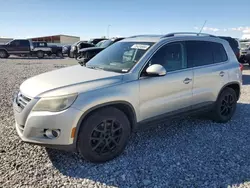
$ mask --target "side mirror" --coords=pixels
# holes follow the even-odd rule
[[[158,64],[154,64],[150,66],[146,69],[146,73],[150,76],[162,76],[166,75],[166,70],[162,65]]]

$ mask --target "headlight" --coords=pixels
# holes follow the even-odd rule
[[[72,94],[70,95],[66,95],[57,97],[45,98],[41,98],[35,106],[34,105],[33,111],[43,111],[58,112],[66,109],[70,107],[73,103],[77,97],[77,94]]]

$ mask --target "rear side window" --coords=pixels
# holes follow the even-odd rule
[[[214,42],[202,41],[187,41],[186,44],[187,51],[187,55],[188,67],[194,67],[207,65],[216,63],[223,62],[227,61],[228,59],[226,52],[223,45],[219,43]]]
[[[20,40],[15,40],[10,43],[12,46],[19,46],[20,44]]]
[[[206,65],[213,64],[213,51],[209,42],[203,41],[187,41],[186,44],[187,55],[188,67],[194,67]]]
[[[21,46],[29,46],[29,41],[25,40],[21,40],[20,43]]]
[[[45,47],[47,45],[44,43],[38,43],[38,46],[41,47]]]
[[[239,45],[237,41],[238,40],[233,39],[235,38],[225,37],[219,37],[221,38],[229,42],[229,43],[232,48],[236,48],[240,46]]]
[[[213,51],[214,63],[224,62],[228,60],[228,58],[223,45],[219,43],[211,42],[209,43],[211,44]]]

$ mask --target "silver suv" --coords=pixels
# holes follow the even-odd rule
[[[99,53],[84,66],[78,65],[42,74],[26,80],[20,87],[20,91],[14,98],[14,108],[17,132],[23,141],[61,149],[77,151],[87,160],[94,162],[102,162],[110,160],[119,155],[124,149],[132,132],[141,126],[178,115],[209,111],[213,120],[220,123],[224,123],[230,120],[236,109],[237,100],[239,100],[242,77],[238,62],[228,42],[214,36],[204,34],[184,33],[173,33],[163,36],[133,36],[118,42]]]

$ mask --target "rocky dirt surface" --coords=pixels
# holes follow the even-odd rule
[[[73,187],[91,187],[95,188],[114,187],[153,187],[151,188],[169,187],[250,187],[250,71],[246,65],[244,72],[244,83],[241,97],[238,104],[236,113],[231,121],[225,124],[217,124],[205,118],[199,117],[194,117],[171,121],[161,125],[157,125],[152,128],[139,131],[133,135],[124,153],[119,157],[109,162],[102,164],[95,164],[89,163],[80,158],[77,154],[54,150],[21,142],[14,127],[14,119],[12,109],[12,96],[15,91],[18,91],[19,85],[26,79],[32,76],[48,71],[76,64],[75,60],[71,59],[46,59],[42,60],[32,59],[9,58],[8,60],[0,59],[0,187]]]

